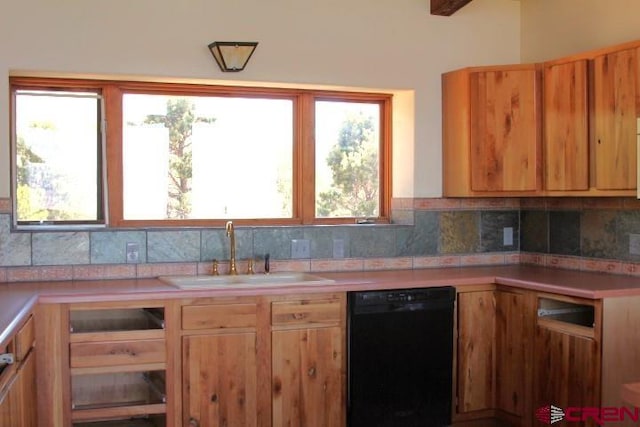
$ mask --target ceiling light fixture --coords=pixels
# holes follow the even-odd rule
[[[238,72],[243,70],[258,44],[257,42],[222,42],[216,41],[208,45],[209,49],[223,72]]]

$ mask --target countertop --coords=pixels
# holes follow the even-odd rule
[[[458,287],[469,285],[494,283],[532,290],[592,299],[611,298],[640,295],[640,278],[635,277],[531,266],[486,266],[482,267],[447,268],[329,273],[312,273],[335,281],[331,285],[265,286],[240,289],[182,290],[156,279],[140,279],[40,282],[28,282],[0,284],[0,347],[4,346],[36,304],[134,300],[252,295],[258,294],[271,295],[333,291],[337,292],[450,285]]]

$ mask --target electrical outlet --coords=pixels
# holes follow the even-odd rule
[[[512,246],[513,244],[513,227],[504,227],[503,230],[503,246]]]
[[[139,244],[134,242],[128,242],[126,245],[126,262],[129,263],[138,263],[139,261]]]
[[[334,239],[333,242],[333,258],[343,258],[345,257],[344,248],[344,240],[342,239]]]
[[[629,234],[629,254],[634,255],[640,255],[640,234]]]
[[[296,259],[306,258],[310,258],[310,241],[307,239],[293,239],[291,242],[291,258]]]

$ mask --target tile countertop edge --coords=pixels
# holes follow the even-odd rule
[[[38,299],[38,294],[32,294],[30,295],[22,295],[19,300],[13,299],[11,306],[12,311],[4,310],[5,306],[3,304],[2,316],[0,316],[0,352],[1,354],[11,338],[17,333],[19,328],[22,324],[33,311]]]

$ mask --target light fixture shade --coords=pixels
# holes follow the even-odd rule
[[[209,48],[215,59],[223,72],[237,72],[243,70],[258,44],[257,42],[220,42],[216,41],[208,45]]]

